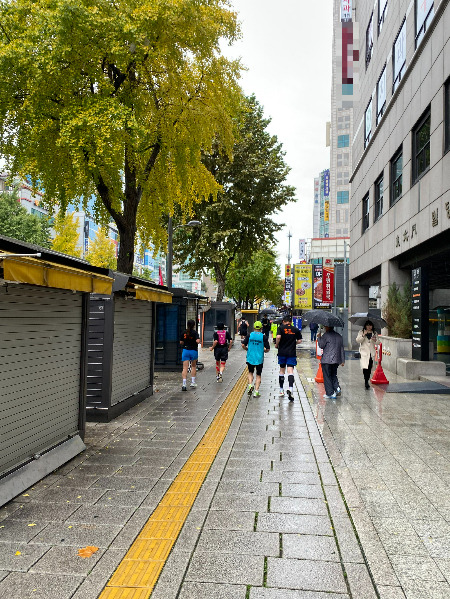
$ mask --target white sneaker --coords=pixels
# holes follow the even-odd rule
[[[284,395],[284,390],[280,390],[279,395],[279,397],[284,397],[285,393]]]
[[[220,372],[217,376],[217,381],[220,383],[224,382],[223,381],[223,377],[221,373]]]
[[[195,388],[197,387],[197,383],[193,382],[191,382],[190,386],[191,388]]]

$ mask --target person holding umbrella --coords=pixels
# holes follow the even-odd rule
[[[321,362],[326,394],[324,397],[334,399],[341,394],[341,390],[337,376],[337,370],[339,365],[344,366],[345,362],[345,355],[342,336],[334,330],[334,326],[343,327],[344,325],[342,319],[327,311],[315,309],[307,312],[303,315],[304,321],[310,324],[314,322],[325,326],[326,332],[323,336],[320,332],[317,336],[318,345],[323,351]]]
[[[360,365],[363,371],[364,380],[366,389],[370,389],[369,380],[370,380],[371,372],[376,351],[376,346],[378,343],[378,337],[377,333],[374,329],[374,325],[372,321],[368,320],[364,323],[363,329],[357,334],[356,341],[360,346],[359,350],[360,354]]]

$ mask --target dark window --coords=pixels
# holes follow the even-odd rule
[[[378,5],[378,35],[379,35],[381,31],[385,21],[387,13],[388,0],[379,0]]]
[[[362,233],[363,233],[368,229],[369,225],[369,194],[368,194],[363,198],[362,205]]]
[[[402,193],[402,170],[403,164],[402,147],[391,160],[391,195],[390,193],[391,201],[391,206],[401,197]]]
[[[406,60],[406,18],[405,18],[395,40],[393,48],[393,94],[397,88],[399,83],[402,79],[405,68]]]
[[[383,208],[384,186],[384,178],[382,174],[375,183],[375,196],[374,217],[374,221],[377,221],[381,216],[383,212]]]
[[[373,54],[373,14],[372,12],[370,19],[369,24],[366,31],[366,69],[370,61]]]
[[[444,147],[447,152],[450,148],[450,80],[449,78],[445,84],[444,97],[444,125],[445,129],[444,134]]]
[[[430,136],[431,114],[429,108],[417,124],[413,130],[413,183],[417,181],[429,168],[430,164]]]
[[[378,125],[379,122],[384,113],[386,106],[386,64],[383,69],[377,84],[377,109],[376,124]]]
[[[415,8],[416,30],[416,47],[418,46],[424,35],[434,15],[434,4],[433,0],[415,0]]]

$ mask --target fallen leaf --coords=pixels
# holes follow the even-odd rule
[[[34,523],[30,523],[29,522],[28,527],[33,527],[37,525]]]
[[[77,498],[81,498],[83,496],[79,495],[81,496],[77,496]]]
[[[29,496],[28,492],[27,494],[23,494],[22,496],[28,497]]]
[[[71,525],[68,526],[69,530],[70,529],[74,527]]]
[[[93,554],[97,552],[99,548],[95,546],[87,546],[78,550],[78,555],[83,558],[87,558],[92,556]]]
[[[15,556],[20,556],[21,554],[20,550],[19,552],[18,550],[15,554]]]

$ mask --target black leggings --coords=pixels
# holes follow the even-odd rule
[[[370,378],[371,372],[373,365],[373,361],[372,356],[370,356],[368,368],[363,369],[363,373],[365,382],[368,383]]]

